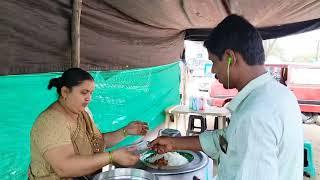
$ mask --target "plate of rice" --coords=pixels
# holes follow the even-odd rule
[[[164,170],[173,169],[179,169],[185,166],[189,163],[194,160],[194,153],[190,151],[181,151],[169,152],[162,154],[158,154],[154,151],[151,150],[144,153],[140,156],[140,161],[146,166],[150,168],[157,169],[166,169]]]

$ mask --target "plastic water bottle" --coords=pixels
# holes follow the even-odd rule
[[[195,97],[191,96],[189,98],[189,108],[192,109],[193,109],[193,103],[192,105],[193,101],[193,98]]]
[[[201,97],[199,99],[199,108],[197,109],[201,110],[204,110],[204,99],[205,98]]]

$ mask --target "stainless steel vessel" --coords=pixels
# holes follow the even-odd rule
[[[159,180],[166,180],[187,179],[192,179],[195,177],[202,180],[211,180],[213,176],[213,163],[211,159],[207,157],[207,155],[202,152],[193,152],[189,151],[194,157],[192,161],[185,165],[183,165],[177,169],[178,168],[164,168],[160,169],[152,168],[145,165],[147,164],[140,162],[136,167],[136,168],[143,169],[155,175],[156,175]]]
[[[151,173],[144,170],[131,168],[119,168],[112,170],[103,172],[96,175],[93,179],[94,180],[158,180],[158,178],[154,175]]]

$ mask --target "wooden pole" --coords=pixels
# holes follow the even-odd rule
[[[82,4],[82,0],[73,0],[73,4],[72,21],[72,47],[71,62],[71,66],[74,67],[80,67],[80,21]]]

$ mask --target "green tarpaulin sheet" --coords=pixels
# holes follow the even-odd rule
[[[89,107],[93,114],[95,123],[102,133],[118,129],[126,125],[133,120],[141,120],[147,122],[152,130],[163,122],[165,118],[164,110],[169,106],[180,103],[179,92],[180,75],[179,62],[167,65],[148,68],[121,71],[97,72],[90,72],[95,80],[96,87]],[[30,130],[33,123],[41,111],[57,99],[57,95],[55,89],[47,90],[48,83],[51,78],[60,76],[62,73],[45,73],[43,74],[0,76],[0,112],[1,116],[0,125],[0,175],[1,179],[27,179],[27,171],[30,160]],[[138,137],[129,137],[117,145],[117,147],[123,146],[135,141]]]

